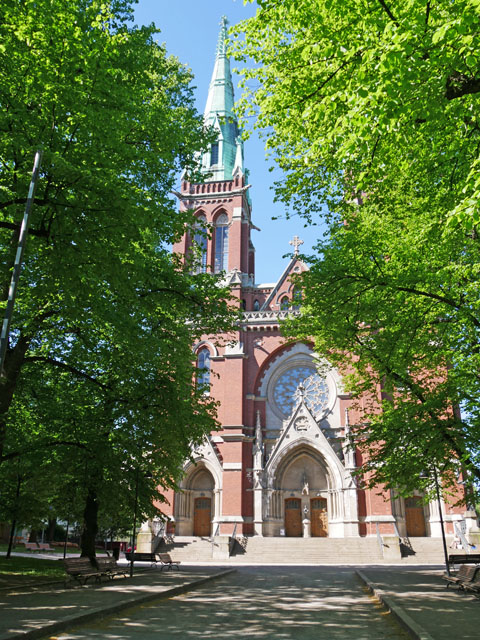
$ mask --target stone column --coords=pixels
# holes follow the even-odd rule
[[[307,518],[308,517],[304,518],[302,522],[303,526],[303,538],[307,538],[311,537],[311,521]]]

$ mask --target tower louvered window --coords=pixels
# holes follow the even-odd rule
[[[219,144],[215,143],[211,145],[211,157],[210,166],[218,164],[219,152]]]

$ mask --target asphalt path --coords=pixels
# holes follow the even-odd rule
[[[316,567],[263,567],[239,567],[236,572],[184,594],[165,600],[160,600],[130,609],[95,623],[76,628],[53,637],[63,640],[84,640],[94,638],[108,640],[147,640],[202,639],[235,640],[249,638],[253,640],[319,640],[326,639],[383,640],[404,640],[410,637],[370,594],[352,568]]]

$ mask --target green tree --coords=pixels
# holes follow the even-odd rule
[[[0,238],[0,275],[2,279],[2,300],[6,300],[35,148],[41,146],[44,153],[3,375],[0,380],[0,462],[39,456],[59,472],[51,494],[58,500],[62,484],[75,478],[85,499],[83,553],[92,556],[98,511],[106,503],[131,495],[131,481],[123,480],[134,469],[147,467],[152,477],[142,503],[144,509],[159,484],[172,484],[191,444],[215,427],[215,404],[195,386],[191,346],[202,333],[228,330],[232,322],[227,293],[210,274],[193,274],[165,248],[179,237],[194,220],[189,212],[180,214],[170,195],[180,168],[195,176],[198,158],[211,139],[193,105],[190,72],[154,41],[155,27],[130,27],[131,2],[90,0],[6,0],[0,6]]]
[[[351,437],[371,456],[363,467],[373,484],[380,481],[406,490],[432,485],[424,476],[434,465],[444,472],[444,484],[452,483],[461,469],[472,491],[480,476],[478,451],[479,421],[479,255],[477,226],[480,219],[478,174],[480,130],[478,123],[480,80],[478,63],[480,14],[478,0],[388,3],[383,0],[258,0],[257,16],[236,26],[232,49],[239,60],[253,59],[254,65],[245,70],[245,92],[239,107],[245,117],[255,115],[256,125],[265,136],[267,149],[286,177],[276,185],[276,197],[309,221],[325,215],[329,227],[303,280],[304,302],[302,317],[286,327],[295,338],[314,336],[319,352],[342,369],[353,395],[369,394],[373,402],[359,414]],[[452,406],[463,408],[463,419]]]

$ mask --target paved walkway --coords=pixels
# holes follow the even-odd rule
[[[364,568],[358,571],[361,577],[374,588],[376,593],[408,627],[414,631],[414,636],[423,640],[451,640],[455,638],[467,640],[480,638],[480,599],[451,587],[447,591],[446,582],[441,579],[443,571],[430,568],[396,568],[390,567]]]
[[[155,638],[161,640],[180,638],[234,640],[251,636],[252,640],[321,640],[334,639],[403,640],[414,637],[424,640],[478,639],[480,626],[480,600],[445,587],[437,569],[408,567],[362,567],[357,573],[353,567],[314,566],[297,567],[277,566],[237,567],[235,572],[225,575],[226,567],[183,567],[180,572],[145,571],[130,579],[120,578],[99,587],[91,586],[65,589],[60,585],[48,585],[0,592],[0,640],[19,638],[60,638],[64,640],[111,639],[122,640]],[[369,583],[394,611],[391,615],[368,592],[364,581]],[[397,615],[410,627],[407,634],[396,621]]]
[[[114,638],[118,640],[146,640],[153,637],[157,640],[195,639],[240,640],[247,638],[262,640],[303,640],[336,639],[375,640],[405,640],[408,636],[362,588],[361,581],[350,568],[276,567],[244,567],[229,575],[184,594],[129,611],[97,624],[59,635],[60,640],[85,640],[95,638]]]

